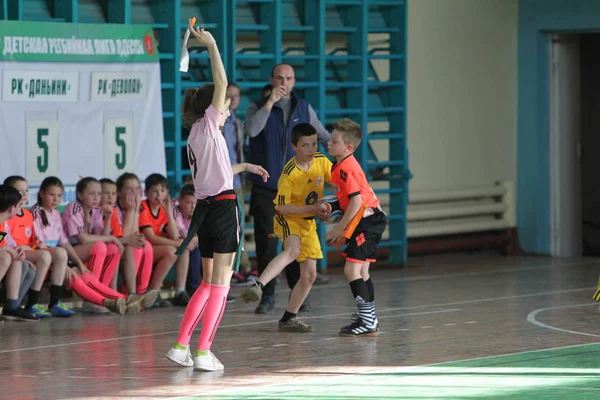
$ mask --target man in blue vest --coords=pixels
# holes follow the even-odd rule
[[[329,133],[320,122],[310,104],[296,95],[293,91],[295,80],[295,70],[288,64],[276,64],[272,70],[270,80],[272,90],[269,96],[250,104],[247,111],[244,128],[249,138],[249,162],[259,164],[268,171],[270,176],[267,182],[250,177],[253,184],[251,195],[250,212],[253,216],[258,270],[261,274],[277,253],[277,239],[269,236],[273,233],[273,221],[275,213],[273,201],[277,193],[277,184],[284,166],[295,154],[291,146],[290,132],[297,123],[309,123],[317,129],[319,142],[325,146],[330,137]],[[270,312],[274,307],[275,279],[263,288],[263,296],[255,312],[260,314]],[[295,262],[285,268],[289,287],[293,288],[300,276],[299,263]],[[305,310],[310,306],[304,306]]]

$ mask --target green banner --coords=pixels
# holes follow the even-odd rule
[[[80,24],[68,23],[17,21],[0,21],[0,61],[74,62],[155,62],[159,59],[157,46],[151,25],[105,24]]]

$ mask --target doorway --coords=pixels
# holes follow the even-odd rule
[[[550,35],[550,173],[551,251],[552,256],[571,257],[600,255],[600,34],[583,34],[579,35]]]

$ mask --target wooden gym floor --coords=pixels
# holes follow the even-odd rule
[[[371,338],[339,338],[338,328],[347,323],[354,306],[348,286],[339,272],[328,285],[316,286],[311,293],[312,311],[300,315],[316,328],[314,334],[277,333],[277,320],[281,317],[288,294],[285,282],[279,285],[275,312],[267,315],[254,315],[254,305],[229,304],[212,350],[227,368],[219,373],[204,373],[176,366],[163,357],[176,337],[184,308],[153,309],[134,316],[79,314],[68,320],[51,319],[33,323],[6,322],[0,325],[0,398],[15,399],[167,399],[239,399],[243,398],[328,399],[587,399],[600,399],[600,312],[592,297],[600,271],[600,261],[593,259],[509,258],[485,255],[449,255],[411,259],[408,268],[373,270],[381,335]],[[197,345],[197,334],[191,344]]]

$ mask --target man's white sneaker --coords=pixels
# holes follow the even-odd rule
[[[190,367],[194,366],[194,362],[192,358],[189,346],[187,346],[183,349],[173,347],[167,352],[166,358],[182,366]]]
[[[211,351],[197,351],[193,359],[194,370],[207,371],[220,371],[224,369],[223,365]]]

